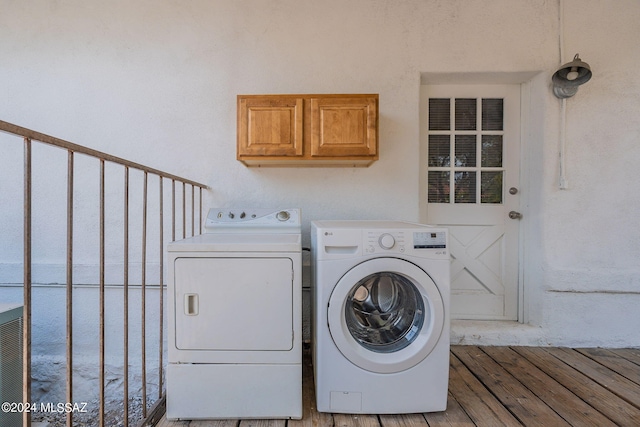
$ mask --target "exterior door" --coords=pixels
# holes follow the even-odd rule
[[[451,281],[451,317],[457,319],[518,320],[519,264],[519,223],[520,108],[520,87],[516,85],[455,85],[422,86],[422,138],[423,202],[422,219],[425,223],[448,227],[450,231],[450,247],[452,258]]]

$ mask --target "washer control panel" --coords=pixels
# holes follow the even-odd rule
[[[438,254],[447,254],[447,237],[445,231],[409,231],[401,230],[385,231],[375,230],[375,231],[365,231],[365,252],[370,254],[377,253],[393,252],[398,253],[412,252],[424,250],[436,250]]]
[[[446,243],[447,237],[445,231],[434,231],[432,232],[427,231],[423,232],[413,232],[413,245],[414,249],[446,249]]]
[[[403,231],[396,230],[385,232],[378,231],[370,231],[366,232],[366,239],[365,252],[370,253],[376,253],[388,251],[399,252],[401,253],[405,251],[405,232]]]
[[[417,258],[438,260],[443,259],[450,259],[448,229],[443,227],[399,221],[377,220],[364,220],[360,221],[352,220],[311,221],[311,245],[314,250],[314,255],[318,261],[323,260],[355,258],[364,256],[375,257]]]
[[[300,228],[301,222],[300,209],[290,209],[274,210],[270,209],[212,208],[208,213],[205,224],[205,229],[207,233],[223,232],[230,229],[238,230],[245,229],[253,231],[256,229],[265,229]]]
[[[386,249],[391,249],[395,246],[396,242],[394,236],[388,233],[384,233],[378,238],[378,242],[381,248]]]

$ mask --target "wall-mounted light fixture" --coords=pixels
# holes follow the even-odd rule
[[[579,86],[589,81],[592,75],[589,65],[581,60],[577,53],[572,61],[561,66],[552,76],[553,88],[554,95],[559,98],[562,99],[571,97],[577,93]]]

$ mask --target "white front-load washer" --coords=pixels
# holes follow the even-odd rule
[[[204,234],[168,244],[168,316],[167,419],[276,418],[302,418],[301,224],[300,209],[277,210],[251,209],[211,209],[206,220]]]
[[[447,405],[450,344],[449,340],[450,260],[447,229],[396,221],[315,221],[311,223],[313,310],[313,358],[318,411],[338,413],[370,413],[374,414],[431,412],[445,410]]]

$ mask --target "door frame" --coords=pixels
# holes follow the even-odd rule
[[[468,76],[460,81],[449,75],[422,73],[419,97],[419,162],[419,219],[421,223],[428,224],[427,211],[427,196],[428,184],[426,178],[428,167],[426,160],[428,147],[424,142],[428,140],[428,129],[423,118],[428,110],[428,96],[425,97],[426,87],[438,85],[484,85],[488,84],[503,85],[518,85],[520,89],[520,155],[519,162],[520,174],[518,187],[521,194],[519,201],[519,212],[523,213],[523,217],[518,224],[518,256],[517,279],[517,323],[528,323],[530,315],[528,304],[525,269],[527,256],[526,249],[526,232],[528,221],[528,212],[531,184],[529,163],[524,160],[530,153],[531,118],[532,86],[536,83],[532,80],[537,73],[526,73],[513,76],[515,82],[510,79],[503,80],[499,78],[483,78],[478,81],[467,81]]]

